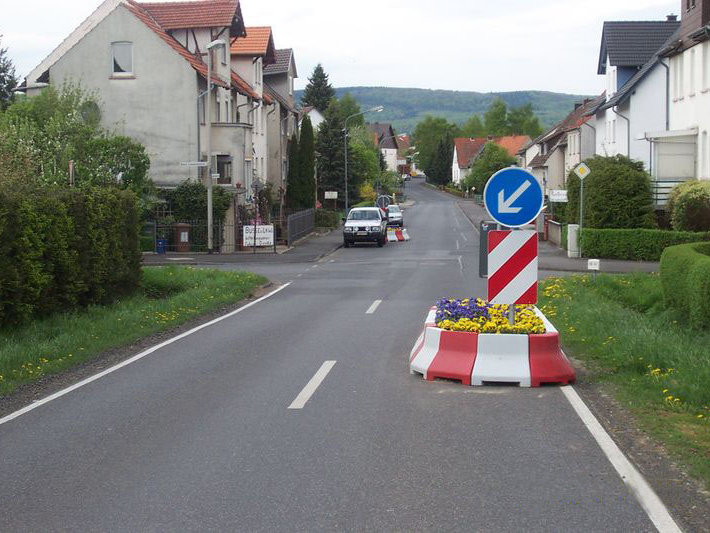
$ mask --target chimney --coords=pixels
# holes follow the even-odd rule
[[[669,22],[676,22],[677,20],[677,15],[673,14],[669,14],[671,15],[667,15],[667,19],[665,19]]]

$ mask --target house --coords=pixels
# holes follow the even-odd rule
[[[653,175],[656,180],[665,182],[666,186],[693,178],[705,180],[710,179],[710,140],[708,136],[710,129],[710,0],[681,0],[681,25],[676,39],[660,53],[669,63],[670,102],[668,108],[668,124],[664,131],[650,132],[646,135],[652,140],[654,161]]]
[[[516,157],[517,153],[526,145],[530,142],[530,137],[525,135],[514,135],[510,136],[495,137],[491,136],[478,138],[454,138],[454,149],[452,167],[452,184],[459,186],[470,170],[477,157],[481,154],[485,146],[489,142],[493,142],[505,150],[512,157]]]
[[[302,117],[307,115],[311,121],[314,131],[317,132],[321,124],[325,121],[325,117],[319,110],[312,106],[306,106],[301,109],[300,113],[299,124],[300,128],[300,122],[302,119]]]
[[[609,156],[620,154],[642,162],[649,171],[652,167],[650,145],[645,132],[665,129],[666,111],[667,66],[661,59],[658,53],[673,37],[680,25],[675,16],[669,15],[665,21],[608,21],[604,23],[598,62],[598,74],[606,77],[606,102],[596,110],[594,125],[597,131],[595,152],[600,155]]]
[[[267,113],[277,111],[266,106],[273,106],[273,99],[264,88],[264,67],[276,63],[276,52],[271,27],[245,27],[246,36],[231,43],[231,68],[251,86],[256,94],[257,98],[251,105],[247,102],[240,103],[237,108],[238,119],[242,119],[246,116],[246,121],[253,125],[246,147],[244,159],[246,165],[244,186],[246,190],[246,202],[251,201],[253,194],[252,184],[255,179],[265,184],[269,173],[267,147]],[[280,173],[280,168],[274,171]]]
[[[570,171],[582,161],[594,155],[597,131],[592,124],[594,114],[600,105],[606,102],[606,94],[602,95],[594,99],[586,99],[582,102],[575,105],[574,109],[561,121],[519,151],[520,164],[532,173],[541,185],[545,194],[550,190],[566,189],[566,179]]]
[[[24,83],[29,97],[48,85],[59,86],[66,82],[77,82],[88,91],[94,91],[100,95],[102,126],[135,139],[145,146],[151,161],[150,176],[159,187],[174,187],[187,178],[197,179],[200,168],[180,163],[206,159],[206,118],[210,121],[213,171],[219,174],[219,183],[234,187],[245,181],[243,162],[247,137],[252,127],[237,115],[238,105],[261,105],[261,96],[237,73],[230,69],[230,47],[215,47],[209,53],[206,45],[217,38],[229,43],[246,36],[239,0],[198,0],[189,2],[141,3],[130,0],[106,0],[35,68],[27,76]],[[212,55],[212,91],[207,91],[207,53]],[[212,116],[205,118],[206,97],[211,98]]]
[[[274,191],[282,199],[286,186],[286,179],[288,172],[288,158],[287,151],[289,140],[297,128],[299,115],[295,107],[294,96],[294,79],[298,76],[295,61],[293,49],[277,49],[275,53],[276,61],[264,68],[264,90],[274,100],[275,111],[270,111],[266,113],[267,145],[267,181],[273,185]]]
[[[395,139],[398,147],[397,172],[401,175],[408,175],[412,172],[411,140],[408,134],[398,134]]]
[[[377,145],[381,152],[385,162],[387,170],[397,173],[398,167],[398,146],[395,131],[391,124],[385,123],[375,123],[366,125],[373,132]]]

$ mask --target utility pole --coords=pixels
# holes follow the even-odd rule
[[[219,46],[226,46],[226,41],[218,39],[211,42],[207,45],[207,80],[206,111],[205,121],[206,125],[206,144],[207,164],[206,168],[207,176],[206,182],[207,192],[207,209],[208,253],[213,254],[213,193],[212,172],[211,139],[211,121],[212,123],[211,110],[212,82],[212,49]]]

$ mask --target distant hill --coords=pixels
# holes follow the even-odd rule
[[[463,124],[473,113],[483,114],[495,98],[500,97],[512,108],[531,102],[534,110],[546,129],[562,119],[573,109],[575,103],[583,100],[586,96],[539,91],[525,91],[489,93],[458,91],[379,87],[346,87],[335,89],[338,97],[348,92],[358,101],[363,109],[382,104],[386,109],[369,120],[392,123],[398,132],[413,133],[417,123],[427,115],[441,116],[458,124]],[[300,101],[303,91],[295,91],[296,101]]]

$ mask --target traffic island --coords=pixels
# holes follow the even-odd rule
[[[477,299],[473,318],[465,318],[454,322],[448,319],[441,320],[446,314],[446,310],[442,310],[441,302],[428,313],[423,331],[410,354],[410,372],[420,374],[428,381],[439,379],[456,381],[464,385],[480,386],[488,384],[516,384],[522,387],[537,387],[548,384],[573,384],[576,378],[575,371],[560,347],[559,333],[539,309],[528,305],[522,309],[523,319],[505,330],[530,328],[536,332],[529,333],[502,333],[490,332],[502,326],[499,318],[507,312],[507,306],[494,306]]]

